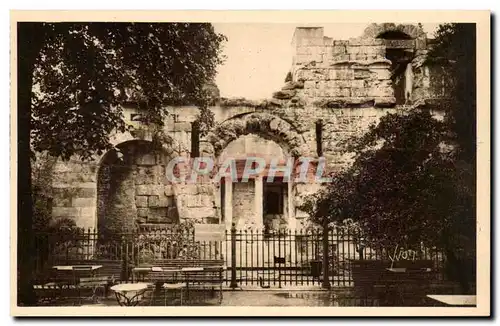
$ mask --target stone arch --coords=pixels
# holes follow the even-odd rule
[[[121,144],[131,141],[143,141],[152,142],[152,133],[148,132],[143,132],[134,134],[129,131],[124,132],[116,133],[111,135],[109,141],[112,146],[116,147]],[[178,140],[174,138],[171,138],[169,143],[163,146],[164,150],[171,153],[171,155],[177,156],[188,149],[182,149],[183,146],[179,144]],[[105,153],[98,158],[99,163],[106,153]]]
[[[229,143],[221,152],[219,156],[220,162],[224,162],[226,158],[232,158],[238,160],[244,159],[249,156],[256,156],[264,159],[269,162],[273,159],[284,160],[291,155],[281,146],[274,141],[260,137],[259,135],[251,133],[246,135],[241,136]]]
[[[129,131],[124,132],[114,133],[109,137],[109,142],[114,148],[118,148],[130,142],[136,141],[146,143],[152,143],[152,138],[151,133],[146,133],[138,137],[138,135],[134,135]],[[185,154],[188,150],[182,148],[183,146],[179,144],[178,140],[174,138],[171,138],[171,143],[162,145],[162,150],[166,153],[172,158]],[[117,153],[112,149],[100,155],[94,155],[92,163],[97,167],[95,177],[97,181],[97,175],[98,169],[103,163],[107,156],[108,156],[112,153]]]
[[[107,160],[111,160],[113,156],[117,154],[115,150],[113,149],[101,154],[95,153],[89,161],[83,161],[78,157],[72,157],[68,162],[58,158],[55,163],[51,175],[52,181],[51,185],[53,201],[52,214],[53,218],[69,218],[74,220],[77,226],[87,228],[98,228],[98,223],[97,208],[99,204],[98,188],[98,181],[100,169]],[[151,143],[151,138],[149,134],[139,135],[134,135],[128,132],[110,134],[110,143],[114,149],[124,146],[132,142],[141,142],[145,144]],[[174,138],[171,143],[163,145],[162,151],[167,154],[172,158],[176,156],[185,154],[183,150],[177,150],[181,147],[177,145],[177,141]]]
[[[367,27],[364,32],[364,37],[378,39],[383,42],[385,49],[385,58],[391,62],[391,79],[396,105],[406,105],[411,103],[413,90],[414,74],[412,62],[417,54],[418,50],[425,46],[426,42],[426,35],[421,26],[419,25],[385,23],[381,24],[372,24]]]
[[[169,187],[165,173],[165,167],[171,157],[171,153],[162,148],[155,147],[151,141],[136,139],[132,139],[116,145],[120,152],[112,150],[103,155],[97,171],[97,203],[96,207],[97,225],[100,232],[113,232],[135,227],[139,224],[148,223],[173,223],[178,222],[178,216],[175,201]]]
[[[405,24],[399,24],[397,25],[393,23],[385,23],[381,24],[371,24],[364,30],[363,37],[370,38],[377,38],[385,33],[396,32],[406,35],[411,39],[415,39],[420,38],[425,36],[425,33],[421,27],[417,25]]]
[[[302,135],[297,131],[295,127],[288,122],[274,115],[266,113],[254,113],[256,112],[243,115],[239,115],[223,122],[217,125],[215,129],[207,135],[207,141],[211,146],[215,157],[218,157],[227,145],[241,136],[252,134],[258,135],[264,139],[273,141],[285,149],[291,156],[295,157],[304,156],[308,154],[306,143]]]

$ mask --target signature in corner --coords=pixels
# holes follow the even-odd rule
[[[396,244],[393,255],[389,254],[389,257],[391,261],[391,267],[392,269],[395,261],[406,260],[415,261],[417,252],[415,250],[411,250],[411,249],[406,250],[402,247],[400,247]],[[399,251],[398,252],[398,247],[399,247]]]

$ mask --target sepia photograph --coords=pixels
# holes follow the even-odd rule
[[[229,12],[222,14],[158,12],[154,14],[99,12],[17,12],[11,12],[11,154],[12,158],[11,277],[11,314],[20,316],[119,315],[151,316],[198,315],[418,315],[490,315],[490,153],[489,11],[457,12],[349,13],[268,12],[262,15]]]

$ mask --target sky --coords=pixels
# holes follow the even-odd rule
[[[222,97],[243,97],[254,100],[270,98],[273,92],[280,90],[284,83],[286,75],[290,69],[292,60],[292,51],[291,42],[294,31],[297,26],[296,24],[265,23],[251,23],[247,24],[237,23],[213,23],[215,31],[225,35],[228,39],[224,46],[223,53],[226,57],[225,63],[219,67],[216,82]],[[324,27],[324,36],[339,40],[344,40],[361,36],[368,23],[344,24],[314,24],[314,26]],[[431,37],[439,24],[423,24],[424,31]]]

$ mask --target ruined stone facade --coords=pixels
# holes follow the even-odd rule
[[[343,153],[344,141],[355,135],[359,135],[386,113],[423,106],[430,107],[441,98],[446,82],[440,69],[424,64],[430,41],[420,27],[411,25],[371,24],[360,37],[348,40],[334,40],[323,35],[323,27],[296,28],[292,43],[294,50],[293,64],[283,89],[274,93],[272,99],[258,102],[241,99],[221,99],[211,109],[215,115],[216,126],[193,147],[198,138],[192,136],[193,126],[198,110],[191,106],[170,108],[163,130],[172,140],[160,150],[151,148],[151,132],[136,119],[139,114],[132,104],[125,107],[125,121],[144,132],[113,134],[112,142],[120,149],[120,160],[116,151],[95,157],[95,161],[82,163],[76,159],[68,162],[57,162],[53,172],[53,218],[70,217],[81,227],[122,229],[140,224],[168,224],[190,219],[198,223],[222,223],[229,227],[234,222],[239,229],[296,229],[304,227],[308,216],[297,208],[305,196],[316,191],[320,185],[310,180],[302,182],[279,180],[271,184],[263,182],[262,175],[251,179],[248,184],[226,179],[216,182],[208,176],[195,183],[169,183],[165,176],[166,163],[176,156],[190,157],[192,148],[199,148],[200,156],[213,158],[220,162],[227,157],[240,159],[257,154],[268,162],[274,158],[284,162],[289,158],[311,157],[317,160],[321,155],[325,158],[328,172],[334,172],[349,163],[349,157]]]

